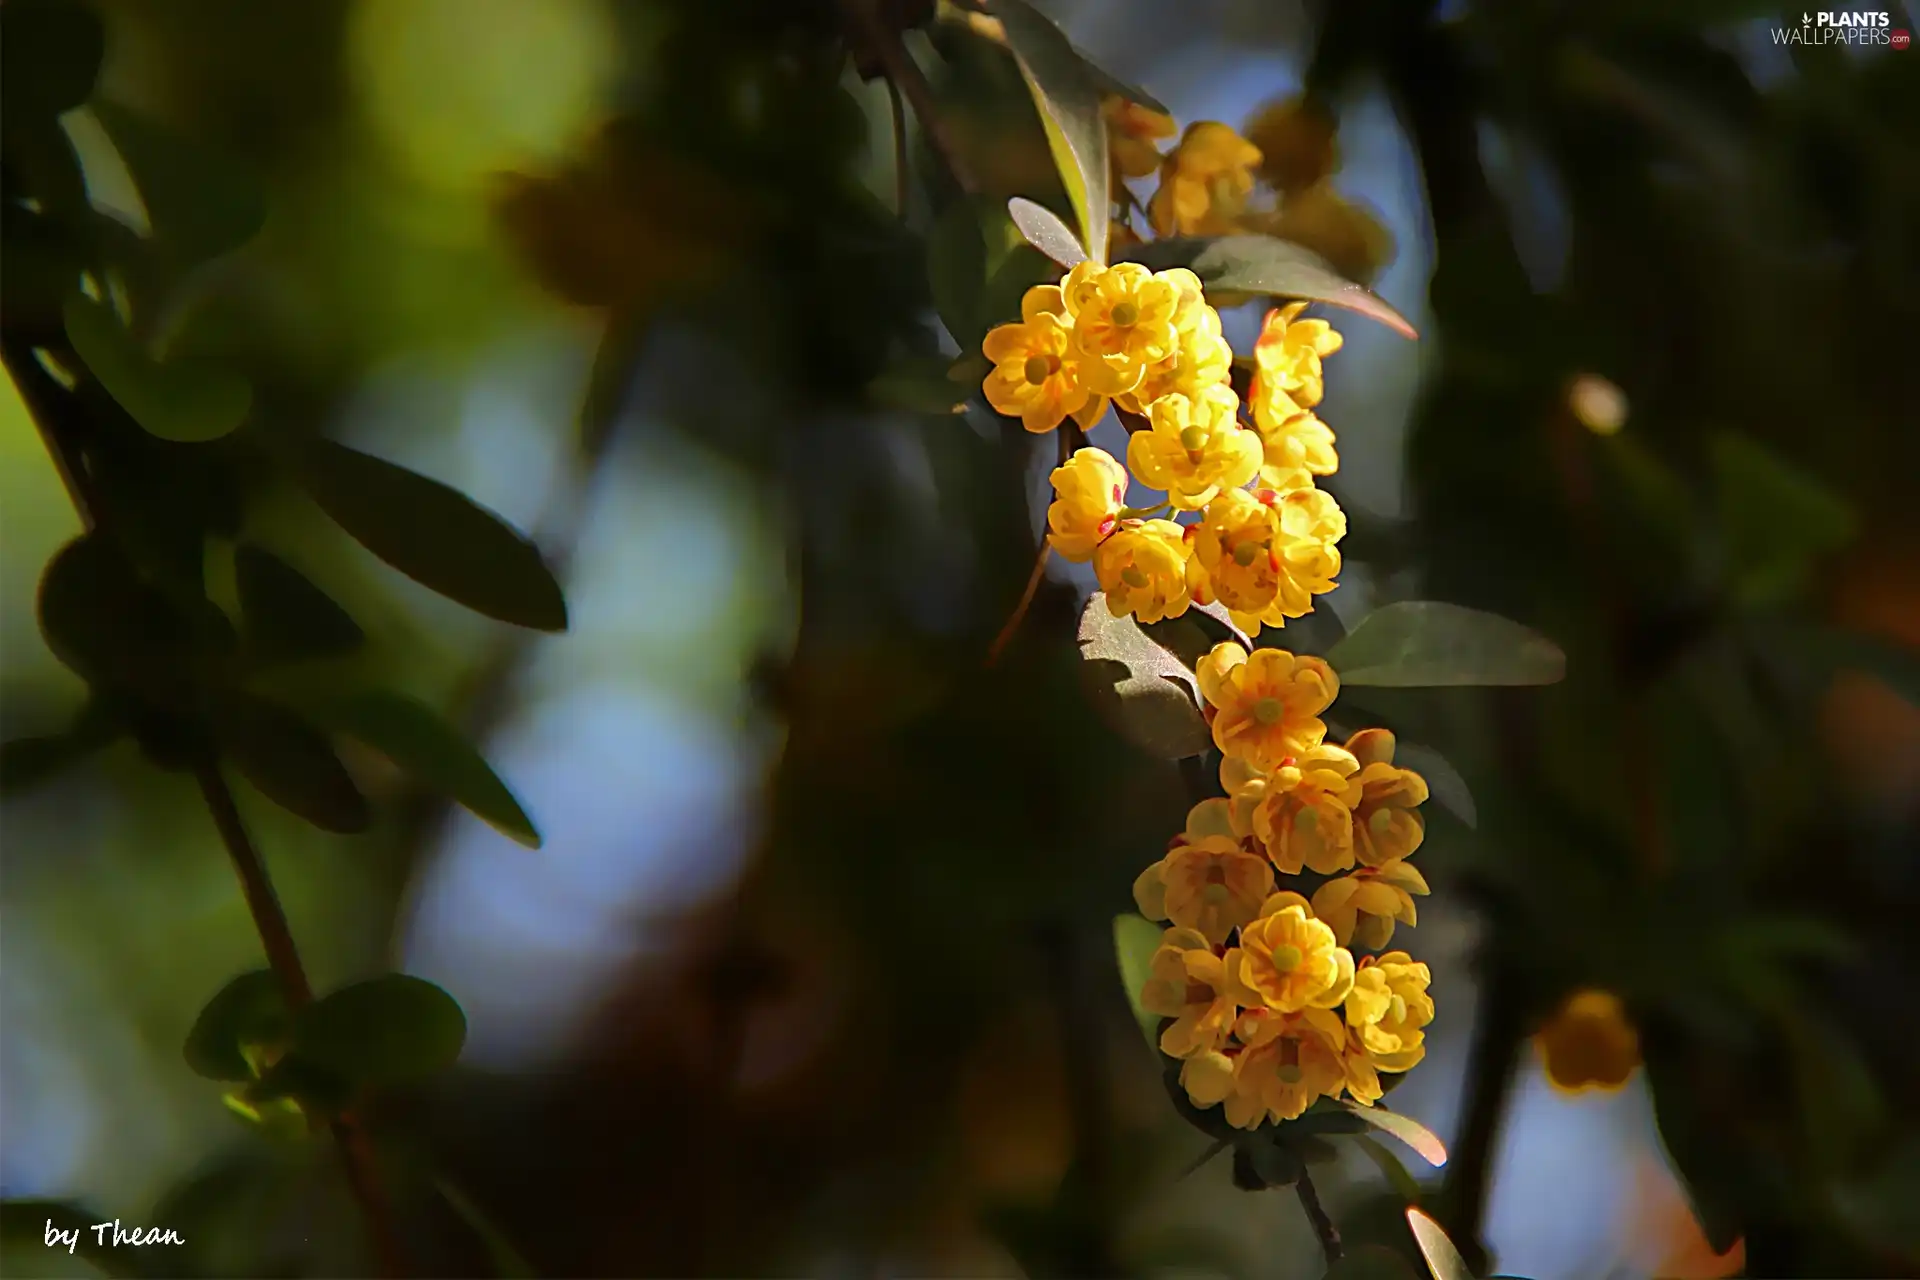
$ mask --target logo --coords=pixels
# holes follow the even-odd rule
[[[1910,42],[1910,35],[1903,29],[1891,29],[1891,14],[1886,11],[1803,11],[1800,25],[1773,28],[1772,34],[1775,45],[1881,45],[1904,49]]]

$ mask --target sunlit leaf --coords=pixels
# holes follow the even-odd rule
[[[182,363],[161,364],[149,358],[106,305],[74,293],[62,308],[67,339],[93,376],[141,427],[157,437],[178,443],[203,443],[229,434],[245,420],[252,403],[252,391],[245,378],[218,368]]]
[[[86,5],[68,0],[10,0],[0,8],[0,114],[13,121],[30,116],[54,117],[84,102],[91,95],[104,54],[104,32],[99,17]]]
[[[1160,1017],[1145,1010],[1140,1003],[1142,991],[1150,975],[1151,959],[1161,942],[1163,929],[1139,915],[1130,913],[1116,916],[1113,921],[1113,935],[1116,959],[1128,1002],[1150,1046],[1158,1053]]]
[[[542,837],[513,795],[475,748],[433,708],[416,699],[385,691],[369,691],[314,706],[313,713],[329,728],[345,734],[377,750],[410,775],[451,798],[516,841],[539,849]]]
[[[451,1066],[458,1058],[466,1037],[466,1019],[456,1000],[433,983],[405,974],[388,974],[342,988],[297,1012],[292,1051],[301,1059],[361,1085],[389,1085],[424,1077]]]
[[[1444,1231],[1436,1221],[1418,1208],[1409,1208],[1406,1213],[1408,1223],[1435,1280],[1474,1280],[1474,1274]]]
[[[1003,22],[1009,43],[1034,98],[1052,153],[1081,227],[1080,241],[1089,257],[1104,262],[1108,233],[1110,165],[1100,86],[1070,42],[1052,21],[1024,0],[993,0],[992,10]]]
[[[562,591],[534,544],[500,518],[450,487],[383,460],[328,440],[313,441],[299,453],[298,478],[324,511],[373,554],[416,581],[486,616],[543,631],[565,631],[568,617]]]
[[[239,162],[198,141],[181,136],[140,111],[102,100],[91,107],[122,157],[140,191],[156,240],[179,265],[191,265],[233,250],[251,239],[264,225],[267,210],[264,194],[257,180]]]
[[[1074,232],[1050,210],[1024,197],[1014,197],[1008,203],[1008,212],[1014,224],[1033,247],[1061,266],[1070,268],[1087,259],[1087,252]]]
[[[185,1040],[184,1053],[189,1067],[203,1078],[231,1081],[251,1080],[257,1072],[246,1051],[253,1046],[277,1045],[284,1041],[292,1026],[282,981],[270,970],[262,969],[240,974],[223,987],[202,1010]]]
[[[249,651],[255,659],[266,662],[292,661],[336,655],[352,651],[365,642],[365,635],[346,610],[285,561],[259,547],[243,543],[236,549],[235,566],[238,594]]]
[[[293,711],[240,691],[223,691],[209,700],[208,723],[220,750],[249,782],[275,803],[326,831],[347,834],[364,831],[372,821],[368,803],[339,760],[327,738]]]
[[[1378,1105],[1364,1106],[1344,1101],[1340,1103],[1353,1114],[1408,1146],[1434,1167],[1439,1167],[1447,1161],[1447,1151],[1439,1138],[1424,1126],[1411,1118]]]
[[[1345,684],[1402,687],[1461,685],[1537,685],[1557,682],[1565,676],[1565,657],[1560,649],[1540,633],[1501,616],[1442,602],[1416,601],[1389,604],[1371,613],[1325,655]]]
[[[1084,671],[1102,711],[1121,734],[1144,750],[1170,759],[1199,754],[1208,748],[1212,737],[1198,707],[1199,690],[1194,676],[1170,651],[1150,639],[1130,617],[1115,617],[1108,608],[1105,593],[1094,592],[1082,613],[1078,637]]]
[[[1269,236],[1248,234],[1219,237],[1178,237],[1152,241],[1131,247],[1115,257],[1140,262],[1158,270],[1184,266],[1194,271],[1208,291],[1232,294],[1260,294],[1322,302],[1358,312],[1412,339],[1418,334],[1399,312],[1368,289],[1341,276],[1324,258],[1306,247]]]

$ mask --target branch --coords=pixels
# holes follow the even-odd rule
[[[925,135],[941,153],[957,184],[970,196],[981,190],[938,110],[931,85],[906,50],[898,30],[882,19],[874,0],[841,0],[841,8],[850,28],[879,63],[890,83],[906,95]]]
[[[1309,1172],[1302,1167],[1294,1186],[1328,1264],[1339,1262],[1344,1254],[1341,1238],[1337,1228],[1321,1203]]]

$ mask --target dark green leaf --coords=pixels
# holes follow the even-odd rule
[[[1211,733],[1198,708],[1198,686],[1192,673],[1168,650],[1147,637],[1131,617],[1115,617],[1108,608],[1104,592],[1093,593],[1081,616],[1078,641],[1090,687],[1104,715],[1118,732],[1146,751],[1171,759],[1200,754],[1211,745]]]
[[[514,1247],[504,1234],[470,1198],[444,1178],[435,1178],[434,1184],[448,1204],[480,1240],[493,1264],[495,1275],[502,1280],[532,1280],[538,1273],[522,1254]]]
[[[1855,535],[1858,520],[1846,502],[1804,470],[1783,459],[1750,437],[1725,431],[1713,439],[1712,452],[1729,589],[1738,600],[1749,605],[1773,604],[1790,597],[1804,585],[1816,558],[1845,546]]]
[[[252,403],[252,390],[244,378],[220,369],[184,363],[158,364],[143,351],[107,305],[74,293],[62,307],[67,340],[96,379],[142,428],[159,438],[179,443],[203,443],[229,434],[245,420]]]
[[[1715,1254],[1725,1253],[1743,1233],[1741,1189],[1752,1173],[1739,1165],[1742,1158],[1727,1144],[1710,1117],[1689,1094],[1690,1074],[1683,1059],[1649,1045],[1645,1059],[1646,1080],[1653,1099],[1655,1116],[1664,1148],[1685,1187],[1694,1214]]]
[[[231,1081],[252,1080],[256,1073],[247,1051],[254,1046],[278,1046],[289,1034],[291,1022],[283,985],[273,971],[264,969],[243,973],[232,980],[203,1007],[185,1041],[184,1054],[189,1067],[203,1078]]]
[[[70,767],[124,735],[126,726],[107,701],[90,697],[65,733],[12,740],[0,746],[0,795],[12,795],[25,790]]]
[[[189,628],[163,595],[140,580],[116,543],[96,533],[73,539],[52,558],[42,575],[38,596],[38,619],[50,650],[66,665],[88,680],[132,687],[163,701],[182,702],[191,679],[192,645]]]
[[[466,1031],[465,1015],[453,998],[435,984],[409,975],[389,974],[342,988],[299,1011],[294,1032],[294,1052],[300,1059],[362,1085],[390,1085],[427,1076],[452,1065],[460,1054]]]
[[[348,834],[364,831],[372,821],[368,803],[339,760],[327,738],[298,715],[278,705],[239,691],[223,691],[209,701],[208,722],[218,747],[257,789],[276,803],[325,831]]]
[[[1386,1109],[1381,1105],[1365,1106],[1343,1101],[1341,1105],[1355,1115],[1410,1147],[1436,1168],[1446,1163],[1447,1155],[1444,1145],[1437,1136],[1418,1122],[1404,1115]]]
[[[1557,682],[1565,676],[1565,655],[1550,640],[1527,627],[1497,615],[1441,602],[1418,601],[1390,604],[1372,612],[1325,655],[1345,684],[1405,687],[1456,685],[1537,685]]]
[[[54,117],[84,102],[92,92],[104,54],[104,32],[98,15],[84,5],[66,0],[9,0],[0,10],[0,112],[10,121],[30,116]]]
[[[1263,1131],[1257,1136],[1249,1136],[1236,1144],[1234,1159],[1234,1184],[1244,1190],[1260,1190],[1293,1186],[1305,1172],[1304,1161],[1299,1153],[1273,1139],[1267,1131]]]
[[[1116,959],[1128,1003],[1152,1049],[1158,1053],[1160,1017],[1145,1010],[1141,1004],[1141,993],[1150,975],[1151,958],[1162,942],[1163,928],[1138,915],[1129,913],[1115,916],[1112,928]]]
[[[1847,669],[1863,672],[1881,681],[1911,704],[1920,707],[1920,656],[1911,647],[1871,634],[1834,627],[1821,627],[1801,637],[1815,658],[1828,672]]]
[[[1260,294],[1322,302],[1352,310],[1377,321],[1411,339],[1419,336],[1404,316],[1368,289],[1341,276],[1324,258],[1304,246],[1265,235],[1247,234],[1213,238],[1167,238],[1132,247],[1118,257],[1143,263],[1157,270],[1183,266],[1193,270],[1208,291],[1232,294]]]
[[[1387,1246],[1375,1243],[1364,1243],[1346,1249],[1341,1258],[1324,1272],[1324,1280],[1419,1280],[1417,1271],[1404,1256]]]
[[[481,755],[435,709],[415,699],[386,691],[370,691],[315,706],[314,714],[330,729],[346,734],[379,751],[407,773],[449,797],[522,844],[539,849],[542,839],[521,806]]]
[[[1416,771],[1426,781],[1432,798],[1471,829],[1477,827],[1477,811],[1474,799],[1465,781],[1446,758],[1436,750],[1418,743],[1400,741],[1396,743],[1394,764]]]
[[[1110,162],[1100,88],[1085,62],[1058,27],[1025,0],[993,0],[993,12],[1002,20],[1009,43],[1034,98],[1058,169],[1083,231],[1080,240],[1089,257],[1105,261],[1109,221]]]
[[[1436,1221],[1417,1208],[1408,1208],[1407,1213],[1408,1223],[1435,1280],[1474,1280],[1474,1274],[1444,1231]]]
[[[294,568],[270,552],[244,542],[236,548],[235,563],[238,596],[250,655],[260,662],[293,661],[338,655],[355,649],[365,642],[365,635],[346,610]]]
[[[393,464],[330,441],[314,441],[299,456],[299,479],[324,511],[363,546],[391,566],[429,588],[487,616],[542,631],[565,631],[568,622],[562,591],[534,545],[500,518],[450,487]]]
[[[1423,1198],[1423,1190],[1397,1156],[1383,1144],[1368,1135],[1360,1134],[1354,1140],[1356,1145],[1381,1171],[1395,1191],[1406,1200],[1409,1205],[1417,1205]]]
[[[256,179],[237,161],[171,131],[144,114],[116,103],[101,101],[92,107],[138,185],[155,238],[179,266],[191,265],[235,249],[256,235],[266,220],[266,199]]]
[[[151,1270],[143,1266],[146,1249],[158,1249],[164,1246],[117,1247],[96,1234],[92,1228],[100,1223],[113,1224],[114,1219],[70,1202],[38,1199],[10,1199],[0,1202],[0,1240],[18,1250],[21,1256],[33,1258],[35,1249],[59,1252],[81,1258],[107,1276],[136,1278],[149,1274],[167,1274],[166,1264],[162,1260]],[[46,1235],[55,1231],[72,1233],[71,1238],[49,1242]]]
[[[868,398],[878,407],[923,414],[952,415],[964,411],[969,390],[948,376],[955,361],[943,356],[924,356],[899,359],[882,371],[867,388]]]
[[[290,1051],[276,1061],[257,1082],[229,1096],[229,1105],[244,1118],[273,1132],[287,1128],[287,1121],[298,1118],[288,1114],[285,1104],[290,1100],[301,1112],[328,1117],[350,1106],[355,1100],[357,1081],[346,1073],[318,1062],[297,1051]]]
[[[936,309],[948,331],[963,351],[975,349],[987,326],[979,313],[980,296],[987,276],[986,249],[977,208],[971,199],[962,198],[949,205],[927,234],[927,266],[929,287]]]
[[[1076,46],[1075,51],[1082,61],[1090,79],[1102,97],[1115,97],[1140,105],[1163,115],[1172,116],[1170,109],[1138,86],[1123,80],[1109,72],[1090,59]]]
[[[1016,197],[1008,202],[1008,212],[1014,224],[1029,244],[1061,266],[1070,268],[1087,259],[1087,252],[1074,232],[1050,210],[1028,199]]]

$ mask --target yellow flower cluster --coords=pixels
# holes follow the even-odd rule
[[[1136,904],[1149,919],[1169,922],[1140,999],[1145,1010],[1173,1020],[1160,1038],[1163,1052],[1182,1060],[1180,1079],[1195,1106],[1223,1105],[1229,1123],[1242,1128],[1299,1117],[1317,1098],[1347,1095],[1368,1106],[1381,1097],[1380,1072],[1405,1072],[1424,1057],[1424,1029],[1434,1016],[1428,968],[1400,950],[1377,954],[1391,941],[1396,923],[1415,924],[1414,896],[1429,892],[1424,878],[1407,861],[1423,840],[1427,785],[1417,773],[1393,763],[1395,740],[1385,729],[1361,730],[1342,745],[1329,744],[1323,716],[1339,692],[1338,675],[1319,658],[1226,642],[1213,648],[1197,669],[1227,795],[1196,804],[1165,857],[1142,873],[1134,885]],[[1324,878],[1310,897],[1278,885],[1278,876]]]

